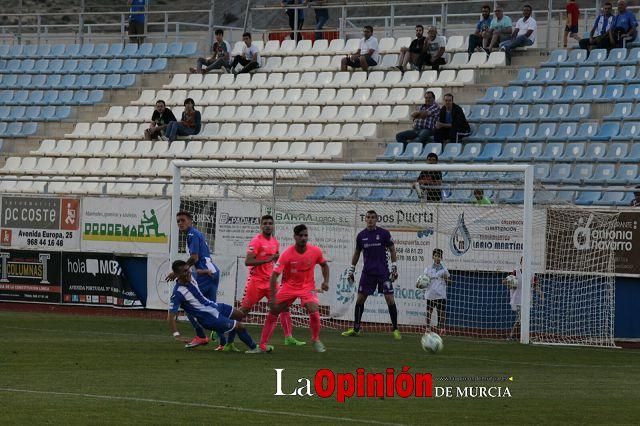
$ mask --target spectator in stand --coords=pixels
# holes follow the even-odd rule
[[[499,44],[510,39],[513,30],[512,25],[512,20],[508,16],[504,15],[503,8],[499,6],[494,9],[494,17],[491,22],[490,28],[491,38],[488,47],[488,51],[490,52],[498,48]]]
[[[241,73],[248,73],[253,70],[259,68],[259,48],[252,43],[251,33],[245,32],[243,35],[244,46],[241,55],[236,55],[233,61],[227,70],[229,72],[233,70],[234,74]],[[240,63],[243,67],[240,71],[236,73],[235,68]]]
[[[603,13],[597,17],[590,32],[589,38],[580,39],[579,44],[580,48],[589,50],[593,47],[600,48],[606,48],[608,45],[608,33],[612,26],[614,18],[612,13],[613,7],[611,2],[605,2],[603,8]]]
[[[579,7],[575,0],[568,0],[566,7],[566,24],[563,37],[563,45],[566,49],[567,45],[569,36],[579,42],[581,38],[578,36],[579,26]]]
[[[424,55],[423,64],[431,66],[433,70],[439,71],[440,65],[444,65],[446,62],[443,56],[445,51],[445,47],[446,43],[444,38],[438,35],[436,27],[430,27],[428,30],[428,36],[426,42],[426,54]]]
[[[464,112],[461,107],[453,102],[453,95],[449,93],[444,95],[444,104],[440,110],[439,118],[435,125],[436,131],[436,141],[441,143],[456,142],[460,141],[463,137],[468,136],[470,132],[470,127],[466,119]]]
[[[287,14],[289,22],[289,26],[292,31],[290,37],[291,40],[297,41],[303,38],[301,32],[303,26],[304,20],[304,10],[301,8],[287,8],[285,13]],[[282,7],[300,5],[304,4],[304,0],[282,0],[281,3]],[[297,20],[297,28],[296,25],[296,18]]]
[[[170,122],[176,122],[176,118],[170,109],[166,108],[166,103],[162,100],[157,100],[155,109],[152,116],[149,128],[145,130],[145,139],[149,140],[166,139],[164,132]]]
[[[491,200],[487,197],[484,195],[484,191],[481,189],[475,189],[473,194],[474,196],[474,204],[477,205],[491,205],[493,204]]]
[[[477,24],[475,33],[474,33],[469,36],[468,53],[470,55],[481,48],[486,51],[489,45],[491,37],[490,26],[492,22],[490,7],[489,5],[483,5],[481,11],[481,18]]]
[[[327,2],[326,0],[308,0],[308,4],[310,7],[313,3],[313,9],[315,13],[315,18],[316,24],[315,31],[315,40],[319,40],[324,38],[322,30],[324,26],[329,20],[329,9],[325,7],[317,7],[320,6],[325,6]]]
[[[432,138],[435,132],[435,124],[439,116],[440,108],[435,99],[435,94],[431,91],[427,91],[424,98],[425,102],[423,105],[419,106],[417,110],[411,114],[413,121],[413,129],[400,132],[396,135],[396,141],[404,144],[405,148],[407,143],[411,141],[419,142],[423,144]]]
[[[127,0],[128,4],[130,7],[130,12],[128,24],[128,33],[130,37],[130,42],[139,45],[144,42],[145,22],[145,0]]]
[[[636,186],[636,190],[634,193],[634,198],[631,202],[630,205],[634,207],[640,207],[640,185],[638,186]]]
[[[608,34],[608,40],[605,46],[608,49],[617,47],[621,49],[626,41],[631,41],[635,39],[637,32],[636,34],[637,21],[633,12],[627,10],[627,5],[625,0],[619,0],[617,4],[618,14],[614,17],[613,22]]]
[[[523,16],[518,20],[511,36],[510,40],[505,41],[500,44],[500,49],[505,51],[507,65],[511,64],[512,51],[518,47],[529,46],[533,45],[536,39],[537,31],[537,24],[535,20],[532,16],[532,9],[530,5],[525,5],[523,8]]]
[[[380,60],[377,38],[373,36],[373,27],[368,25],[363,28],[363,38],[361,39],[359,49],[353,54],[342,59],[341,64],[341,70],[346,71],[348,67],[361,68],[365,71],[367,71],[369,67],[376,66]]]
[[[230,52],[231,49],[229,43],[223,39],[223,30],[218,28],[215,32],[215,41],[212,46],[211,51],[212,55],[207,58],[198,58],[196,68],[190,68],[190,72],[193,73],[201,72],[203,75],[210,71],[220,69],[229,64]]]
[[[416,38],[411,42],[409,47],[402,47],[400,53],[396,67],[403,73],[408,63],[412,64],[414,68],[421,70],[426,52],[426,39],[424,36],[424,27],[421,25],[416,25],[415,30],[416,34]]]
[[[193,98],[187,98],[184,102],[184,106],[185,108],[180,121],[174,121],[169,123],[166,129],[165,134],[169,142],[170,143],[176,140],[177,136],[186,136],[195,135],[199,133],[201,129],[201,115],[199,111],[195,110],[195,104]]]
[[[428,202],[440,202],[442,199],[441,189],[442,181],[442,171],[422,171],[418,177],[417,181],[411,186],[416,192],[419,198]],[[438,164],[438,156],[434,152],[427,155],[427,164]]]

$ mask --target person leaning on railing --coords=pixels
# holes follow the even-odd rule
[[[144,12],[145,8],[145,0],[127,0],[127,2],[130,7],[130,12],[128,26],[128,33],[130,37],[130,42],[140,45],[144,42],[144,38],[145,16]]]

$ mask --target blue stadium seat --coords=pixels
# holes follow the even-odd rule
[[[151,56],[152,48],[153,50],[153,45],[150,43],[143,43],[138,46],[138,50],[136,52],[136,56],[139,58]]]
[[[484,139],[487,141],[505,141],[510,139],[514,137],[516,133],[516,123],[501,123],[493,136],[489,136]]]
[[[573,203],[575,198],[575,191],[557,191],[556,196],[557,203]]]
[[[482,124],[478,126],[476,130],[470,136],[466,138],[466,141],[483,141],[487,138],[494,135],[496,130],[496,124],[490,123],[485,123],[487,124]]]
[[[40,90],[34,90],[29,92],[29,95],[27,99],[24,103],[28,105],[38,105],[42,103],[44,96],[44,91]]]
[[[578,161],[583,158],[586,150],[586,142],[571,142],[566,145],[563,155],[556,161],[560,161],[571,162]]]
[[[354,188],[350,187],[337,187],[330,193],[325,195],[325,198],[328,199],[336,200],[349,199],[353,197]]]
[[[11,46],[7,44],[0,44],[0,58],[2,58],[7,57]]]
[[[172,57],[181,56],[182,48],[182,43],[180,42],[171,42],[173,43],[169,43],[167,50],[167,56]]]
[[[591,140],[594,135],[598,132],[598,124],[595,122],[584,122],[586,123],[581,123],[575,135],[568,138],[567,140],[572,141],[580,141]]]
[[[30,136],[34,135],[37,131],[37,123],[33,122],[27,122],[23,124],[20,135],[23,136]]]
[[[41,117],[41,106],[37,106],[33,105],[35,106],[30,106],[26,108],[24,116],[22,119],[26,121],[39,121]]]
[[[102,102],[104,95],[104,91],[102,90],[91,90],[87,99],[86,104],[96,104]]]
[[[481,121],[489,116],[490,105],[479,105],[472,105],[468,116],[467,117],[467,121]]]
[[[573,49],[569,54],[567,60],[559,64],[559,66],[564,67],[578,67],[582,64],[586,62],[588,53],[586,50],[580,49]]]
[[[90,73],[91,71],[92,64],[93,60],[89,59],[80,59],[78,62],[78,66],[75,71],[76,73],[83,74]]]
[[[486,143],[482,149],[482,151],[475,159],[475,161],[480,162],[489,162],[496,161],[501,154],[502,148],[502,143]]]
[[[534,79],[536,75],[536,68],[521,68],[518,73],[517,78],[509,83],[511,85],[523,85],[525,86],[531,83]]]
[[[584,86],[578,85],[571,85],[566,87],[562,95],[557,101],[558,102],[564,103],[568,104],[574,102],[583,95]]]
[[[634,143],[630,145],[628,153],[625,157],[621,159],[621,162],[623,162],[640,163],[640,143]]]
[[[55,110],[54,119],[50,121],[55,121],[64,120],[69,118],[71,114],[71,110],[70,106],[66,105],[61,105],[63,106],[53,107]],[[46,118],[48,122],[50,120],[46,117],[50,117],[50,115],[46,115],[45,118]]]
[[[529,105],[523,104],[512,104],[510,110],[509,116],[506,119],[510,121],[514,121],[518,122],[525,121],[529,113]]]
[[[95,50],[95,45],[92,43],[83,43],[81,47],[79,52],[77,56],[84,58],[90,57],[93,56],[94,48]]]
[[[368,180],[368,171],[364,170],[352,170],[352,171],[347,174],[347,175],[343,176],[343,180]]]
[[[35,64],[35,60],[31,59],[25,59],[21,61],[19,72],[23,73],[26,72],[32,72],[34,68]]]
[[[575,75],[575,68],[562,67],[564,68],[558,68],[558,69],[550,83],[555,84],[566,84],[572,82]]]
[[[618,68],[614,77],[610,81],[610,83],[628,84],[638,80],[636,76],[637,70],[636,66],[623,66]]]
[[[640,48],[636,47],[634,47],[629,51],[627,56],[626,59],[620,62],[619,65],[634,65],[634,66],[639,63],[640,63]]]
[[[44,96],[42,101],[43,105],[51,105],[55,103],[57,99],[59,94],[59,90],[47,90]]]
[[[449,143],[444,146],[442,153],[439,158],[439,160],[444,161],[456,161],[458,158],[462,151],[462,143]]]
[[[136,78],[135,74],[121,74],[120,77],[119,87],[124,88],[126,88],[134,85],[135,83]]]
[[[373,190],[372,188],[359,188],[355,191],[355,195],[354,193],[356,199],[365,199],[370,200],[369,197],[370,197]]]
[[[67,44],[66,47],[63,57],[64,58],[75,58],[80,56],[80,53],[81,45],[77,44]]]
[[[494,103],[498,100],[502,98],[504,91],[505,90],[501,87],[489,87],[486,92],[485,96],[477,101],[479,103],[490,103],[488,104]]]
[[[624,91],[624,85],[620,84],[608,84],[606,89],[601,98],[595,100],[596,102],[600,102],[615,103],[617,99],[623,95]]]
[[[521,98],[515,101],[518,103],[526,103],[528,104],[535,103],[539,100],[542,95],[543,91],[542,86],[528,86],[525,90]]]
[[[570,109],[570,104],[555,104],[551,109],[547,117],[542,118],[541,121],[551,121],[562,122],[566,121],[569,115]]]
[[[521,123],[518,128],[514,137],[510,140],[517,141],[526,141],[535,134],[536,125],[533,123]]]
[[[606,155],[607,149],[608,144],[603,142],[592,142],[587,145],[586,150],[583,157],[578,160],[582,161],[595,162],[599,162],[603,161]]]
[[[7,124],[7,129],[6,127],[5,134],[6,136],[17,137],[22,136],[22,132],[23,124],[20,122],[11,122]]]
[[[547,179],[550,173],[551,165],[547,163],[543,163],[541,164],[535,164],[534,167],[534,180],[539,181],[543,181],[543,180]]]
[[[629,84],[625,89],[625,91],[622,97],[618,99],[618,102],[635,102],[640,96],[640,84]]]
[[[122,54],[123,48],[123,44],[121,43],[114,43],[110,45],[108,52],[104,56],[108,58],[113,58],[120,57]]]
[[[138,47],[138,45],[136,44],[131,43],[127,43],[124,47],[120,56],[126,58],[128,58],[135,57],[137,53]]]
[[[404,202],[418,202],[421,200],[420,199],[417,194],[414,190],[409,191],[411,192],[403,199],[399,201]]]
[[[430,153],[434,153],[439,156],[441,152],[442,148],[442,144],[441,143],[431,142],[432,143],[427,143],[424,147],[421,153],[416,157],[416,161],[426,161],[427,157]]]
[[[141,73],[150,72],[152,64],[152,59],[150,58],[143,58],[137,60],[136,69],[134,70],[125,70],[123,71],[130,72],[136,72]],[[165,58],[161,58],[165,60],[167,59]],[[127,61],[126,59],[125,62]]]
[[[583,120],[589,118],[591,112],[591,108],[590,104],[579,103],[573,105],[569,113],[565,118],[567,120],[573,120],[578,121]]]
[[[122,63],[122,65],[120,69],[120,72],[131,73],[135,73],[139,72],[137,67],[138,61],[137,59],[133,58],[126,58]]]
[[[65,53],[66,45],[64,44],[56,44],[52,45],[48,55],[46,56],[53,59],[58,58],[63,58],[65,57]]]
[[[11,114],[11,109],[13,108],[7,105],[0,105],[0,121],[7,121],[8,118]]]
[[[3,73],[18,73],[20,69],[22,61],[18,59],[10,59],[6,64],[4,67],[0,68],[0,72]]]
[[[109,50],[110,46],[108,43],[99,43],[101,44],[96,44],[93,52],[91,56],[94,57],[98,58],[105,57],[107,54]]]
[[[63,66],[65,61],[62,59],[51,59],[53,60],[49,60],[47,71],[47,73],[60,74],[62,73]]]
[[[607,152],[603,160],[607,162],[613,162],[615,163],[620,161],[628,155],[629,148],[629,144],[625,142],[616,142],[608,144]]]
[[[104,86],[106,88],[122,88],[121,80],[122,76],[126,76],[124,75],[118,74],[108,74],[105,79]],[[127,74],[125,75],[130,75],[131,74]]]
[[[91,75],[85,74],[81,74],[76,76],[75,87],[77,89],[89,89],[90,87],[91,79]]]
[[[465,203],[470,201],[471,197],[471,190],[456,189],[444,195],[448,195],[443,198],[443,202],[458,203]]]
[[[403,151],[403,144],[394,142],[392,143],[388,143],[383,154],[377,157],[377,161],[394,161]]]
[[[57,97],[52,103],[52,104],[59,105],[64,105],[74,103],[74,99],[75,93],[73,90],[63,90],[59,92]]]
[[[0,84],[0,87],[7,88],[11,89],[17,86],[18,75],[16,74],[8,74],[2,75],[0,73],[0,76],[2,76],[2,80]]]
[[[556,72],[556,68],[543,68],[538,70],[535,77],[531,83],[532,84],[547,84],[552,81],[554,77]]]
[[[396,157],[396,160],[401,161],[412,161],[422,153],[423,147],[422,143],[418,142],[411,142],[413,143],[408,143],[405,149],[401,154]]]
[[[503,121],[509,114],[509,106],[505,104],[497,104],[492,106],[490,110],[489,114],[485,121]]]
[[[610,180],[614,178],[615,174],[615,164],[597,164],[593,173],[589,181],[590,184],[601,185],[608,184]]]
[[[91,68],[91,72],[94,73],[103,73],[106,71],[107,67],[107,59],[101,58],[100,59],[96,59],[92,61]]]
[[[328,195],[332,193],[334,188],[331,186],[318,186],[313,192],[313,193],[307,196],[307,199],[312,200],[324,200]]]
[[[105,73],[120,73],[122,68],[123,62],[123,60],[119,58],[114,58],[116,59],[110,59],[108,62],[107,67],[105,71]]]
[[[8,124],[9,123],[4,122],[0,122],[0,136],[7,136],[6,132]]]
[[[518,101],[522,97],[523,93],[523,86],[508,86],[504,91],[502,98],[496,101],[496,103],[512,103]]]
[[[61,76],[54,74],[47,75],[43,74],[37,74],[33,76],[32,80],[32,84],[34,88],[42,89],[46,89],[52,87],[51,80],[50,82],[50,77],[53,77],[58,76],[59,79],[60,77]]]
[[[31,85],[31,74],[21,74],[19,75],[18,75],[16,83],[14,87],[19,87],[24,89],[28,89]]]
[[[11,47],[7,56],[10,57],[18,57],[22,55],[23,49],[25,45],[20,44],[16,44],[12,46]]]
[[[617,141],[631,141],[640,139],[640,123],[633,121],[624,122],[619,134],[612,137],[612,140]],[[618,122],[614,123],[619,126]],[[607,124],[611,124],[613,123],[605,123]]]
[[[548,190],[538,190],[534,192],[534,204],[553,204],[557,202],[557,191],[552,190]]]
[[[62,78],[60,83],[60,87],[64,89],[72,89],[76,87],[76,82],[77,76],[74,74],[64,74]]]
[[[10,115],[8,118],[9,121],[17,121],[23,118],[25,114],[26,110],[26,106],[13,106],[11,109]]]
[[[13,96],[12,103],[15,104],[24,104],[28,103],[29,91],[25,90],[18,90],[13,92]]]
[[[104,88],[105,86],[106,79],[106,75],[104,74],[95,74],[91,76],[91,80],[89,86],[90,89]]]
[[[480,153],[482,149],[482,144],[477,142],[473,143],[466,142],[464,146],[463,150],[457,160],[460,161],[471,161],[475,160]]]
[[[588,58],[581,64],[589,66],[599,66],[606,59],[607,55],[607,49],[594,49],[590,51]]]
[[[166,56],[167,52],[168,44],[163,42],[159,42],[154,44],[150,56],[157,58],[158,57],[162,57]]]
[[[604,205],[625,206],[629,206],[630,201],[625,203],[625,192],[617,191],[607,191],[602,193],[602,197],[600,199],[593,202],[594,205]]]
[[[153,61],[152,65],[149,70],[149,72],[157,72],[164,71],[167,67],[168,61],[167,63],[167,58],[161,57],[163,58],[155,58]]]
[[[565,183],[571,174],[571,165],[564,163],[557,163],[552,166],[549,173],[548,177],[540,180],[544,183]]]
[[[616,172],[612,179],[608,179],[608,183],[612,185],[633,185],[637,183],[640,179],[638,175],[639,173],[639,168],[638,164],[621,164],[618,169],[617,174]]]
[[[547,61],[540,64],[543,67],[555,67],[562,63],[566,61],[568,57],[567,49],[558,49],[551,52]]]
[[[44,73],[48,73],[49,71],[49,62],[51,62],[47,59],[41,59],[35,61],[34,66],[32,72],[36,74]]]
[[[50,51],[51,51],[52,45],[46,44],[39,44],[41,45],[37,45],[37,48],[34,56],[36,60],[37,59],[45,58],[49,57]]]
[[[60,73],[64,74],[75,73],[78,67],[79,60],[75,59],[66,59],[68,60],[64,60],[63,65],[60,71]]]
[[[592,205],[599,200],[602,194],[600,191],[581,191],[575,201],[576,205]]]
[[[544,152],[537,158],[541,161],[553,162],[560,158],[564,150],[565,143],[561,142],[551,142],[546,144],[544,148]]]
[[[183,44],[181,51],[181,56],[187,56],[185,57],[191,56],[196,54],[197,50],[197,43],[195,42],[187,42]]]
[[[20,55],[23,58],[35,58],[37,53],[38,45],[32,44],[30,45],[24,45],[22,51]]]
[[[615,122],[605,122],[600,128],[596,134],[589,138],[589,140],[600,141],[609,141],[616,137],[620,132],[620,127],[619,123]]]
[[[602,63],[602,65],[613,65],[611,66],[619,65],[625,61],[628,53],[628,49],[624,48],[615,48],[610,51],[608,56]]]
[[[535,134],[528,139],[534,141],[543,141],[548,139],[554,135],[556,131],[556,123],[541,123],[537,128]]]
[[[40,119],[46,121],[58,121],[65,118],[67,117],[57,118],[56,115],[57,111],[56,106],[48,105],[44,106],[42,106],[40,112]],[[71,107],[67,106],[65,107],[69,108]],[[59,107],[62,108],[64,107]]]
[[[604,86],[602,85],[589,85],[584,88],[583,95],[579,98],[580,102],[593,102],[598,100],[602,97]]]
[[[595,67],[579,67],[576,71],[574,78],[572,82],[574,84],[587,84],[593,81],[595,74]]]
[[[399,202],[404,201],[409,198],[412,191],[410,188],[395,188],[397,189],[393,189],[387,199],[388,201],[395,202]]]

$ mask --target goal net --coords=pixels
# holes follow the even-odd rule
[[[357,264],[355,284],[346,280],[346,270],[351,263],[357,234],[366,227],[364,219],[367,211],[374,210],[378,216],[378,226],[389,230],[394,238],[399,278],[393,284],[400,331],[419,334],[430,328],[441,334],[530,342],[613,346],[614,250],[605,244],[589,244],[590,232],[606,233],[615,224],[616,214],[580,209],[574,206],[533,203],[534,199],[551,201],[542,187],[534,187],[532,167],[521,165],[469,165],[290,163],[254,162],[174,161],[173,210],[185,209],[194,215],[194,225],[206,235],[217,266],[223,270],[217,300],[238,306],[243,296],[247,274],[244,260],[249,240],[259,232],[260,216],[271,213],[275,220],[275,235],[282,251],[293,242],[293,227],[303,222],[309,229],[309,242],[322,248],[331,270],[330,291],[319,295],[323,326],[340,329],[351,328],[363,259]],[[366,332],[390,332],[392,328],[385,296],[376,292],[366,300],[362,329]],[[437,247],[443,251],[442,265],[450,272],[445,284],[432,281],[427,288],[418,288],[415,281],[433,261],[432,254]],[[254,307],[248,321],[261,324],[268,309],[266,299]],[[290,309],[296,326],[307,326],[309,317],[297,303]],[[175,234],[172,240],[172,259],[184,257],[184,242]],[[316,268],[316,282],[321,283],[321,270]]]

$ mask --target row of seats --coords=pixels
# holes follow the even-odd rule
[[[167,58],[145,58],[141,59],[129,58],[127,59],[59,59],[49,60],[45,59],[41,60],[25,59],[0,60],[0,74],[111,74],[134,73],[152,73],[165,70],[167,66]]]
[[[537,70],[534,68],[521,68],[516,79],[510,82],[511,85],[519,85],[523,86],[534,85],[553,85],[603,83],[610,84],[627,84],[640,82],[640,75],[637,74],[637,65],[627,65],[618,68],[610,66],[571,68],[542,68]]]
[[[579,49],[574,49],[570,51],[566,49],[559,49],[552,51],[547,61],[541,64],[542,67],[576,67],[598,65],[636,65],[640,60],[640,48],[627,49],[625,48],[614,48],[608,53],[606,49],[594,49],[590,51]]]
[[[72,109],[68,105],[54,106],[30,106],[26,107],[22,106],[10,106],[2,105],[0,108],[0,121],[59,121],[69,118]]]
[[[342,142],[273,142],[249,142],[187,141],[179,140],[169,144],[165,141],[104,140],[58,140],[48,139],[42,141],[37,151],[31,151],[32,155],[51,157],[116,157],[139,158],[155,158],[218,159],[287,159],[316,160],[327,160],[342,156]]]
[[[605,122],[599,126],[597,122],[585,122],[581,123],[569,122],[561,122],[561,124],[551,123],[544,123],[537,125],[533,123],[523,123],[519,125],[515,123],[492,124],[482,124],[465,140],[470,141],[503,141],[508,140],[517,142],[522,141],[575,141],[579,142],[592,141],[623,141],[640,140],[640,122],[625,122],[621,124],[617,122]]]
[[[68,89],[120,89],[129,87],[135,84],[136,74],[92,74],[94,75],[81,74],[77,75],[73,74],[38,74],[34,75],[28,74],[5,74],[4,78],[0,78],[0,89],[49,89],[61,90]]]
[[[11,45],[4,44],[0,46],[0,59],[10,59],[14,58],[29,59],[49,59],[112,58],[134,58],[149,57],[153,58],[162,57],[170,57],[193,56],[197,50],[197,42],[174,42],[170,43],[158,42],[159,43],[126,44],[118,43],[110,44],[106,43],[62,44],[38,44],[25,45],[21,44]]]
[[[493,68],[507,65],[506,64],[506,57],[505,52],[500,51],[494,52],[488,55],[484,52],[474,52],[471,56],[466,52],[455,53],[450,62],[442,66],[443,69],[464,69],[471,68],[469,69],[482,68]]]
[[[9,122],[11,123],[4,122],[0,122],[0,137],[25,137],[34,135],[37,131],[37,123],[33,122]]]
[[[339,56],[305,56],[299,58],[295,56],[288,56],[283,58],[279,57],[274,57],[262,58],[263,62],[257,72],[274,72],[317,71],[334,71],[340,69],[343,57]],[[398,55],[394,54],[383,55],[378,65],[371,67],[372,70],[381,69],[389,69],[394,67],[398,61]]]
[[[457,73],[453,70],[447,70],[440,73],[433,70],[426,70],[421,73],[417,71],[408,71],[404,73],[397,71],[384,72],[380,71],[331,72],[327,71],[321,72],[317,71],[262,74],[258,73],[250,74],[245,73],[236,75],[211,73],[204,75],[198,73],[194,74],[175,74],[171,82],[163,86],[164,89],[227,89],[322,88],[395,88],[399,87],[410,88],[418,86],[459,86],[473,82],[475,78],[474,70],[462,70]]]
[[[273,124],[267,123],[239,123],[206,123],[198,135],[190,136],[189,139],[233,140],[272,141],[282,140],[293,141],[308,141],[365,140],[376,137],[376,123],[365,123],[360,126],[356,123],[347,123],[343,125],[333,123],[324,125],[316,123],[306,125],[299,123],[292,124],[278,123]],[[100,122],[92,123],[81,122],[76,124],[74,131],[63,136],[69,139],[138,139],[143,137],[144,131],[149,125],[145,123],[108,123]]]
[[[232,105],[220,106],[206,106],[201,112],[203,122],[241,122],[298,123],[354,122],[365,122],[370,121],[395,123],[406,120],[410,112],[410,107],[406,105],[381,105],[377,106],[365,105],[356,106],[352,105],[339,106],[331,105],[322,107],[317,105],[304,106],[300,105],[287,106],[283,105],[270,106],[266,105],[253,106],[249,105],[236,106]],[[111,122],[149,122],[154,110],[152,106],[112,106],[104,117],[99,117],[98,121]],[[181,115],[184,107],[177,106],[171,110],[178,119]]]
[[[582,103],[573,105],[565,104],[537,104],[533,105],[523,104],[503,104],[489,105],[479,104],[469,107],[467,117],[468,121],[473,122],[539,122],[549,121],[553,122],[568,121],[579,121],[589,118],[591,113],[591,104]]]
[[[547,86],[529,86],[525,88],[521,86],[497,87],[488,88],[485,96],[478,100],[479,103],[557,103],[591,102],[612,103],[620,101],[635,102],[640,96],[640,84],[630,84],[626,86],[622,84],[610,84],[605,87],[603,84],[586,85],[577,85],[563,86],[559,85]]]
[[[615,142],[610,144],[599,142],[590,143],[578,142],[553,142],[549,143],[537,142],[524,143],[516,142],[508,142],[503,144],[495,142],[483,144],[475,142],[472,143],[448,143],[444,147],[439,143],[428,143],[424,146],[420,143],[410,143],[405,147],[400,143],[389,143],[385,151],[378,159],[384,161],[425,161],[429,153],[434,153],[438,155],[441,162],[467,162],[472,161],[480,163],[500,162],[573,162],[612,163],[637,163],[640,156],[640,143]]]
[[[168,106],[182,105],[187,97],[192,98],[197,106],[204,105],[316,105],[359,105],[363,104],[376,105],[414,105],[424,102],[424,88],[420,87],[406,89],[402,88],[386,88],[334,89],[330,88],[322,89],[251,89],[199,90],[183,91],[177,90],[172,93],[170,90],[143,90],[139,99],[131,102],[132,105],[154,105],[158,99],[164,100]],[[442,88],[435,87],[429,89],[435,93],[437,99],[442,98]]]
[[[25,90],[4,90],[0,91],[0,104],[7,105],[89,105],[102,102],[104,95],[104,90],[90,90],[82,89],[80,90],[35,90],[31,91]]]

